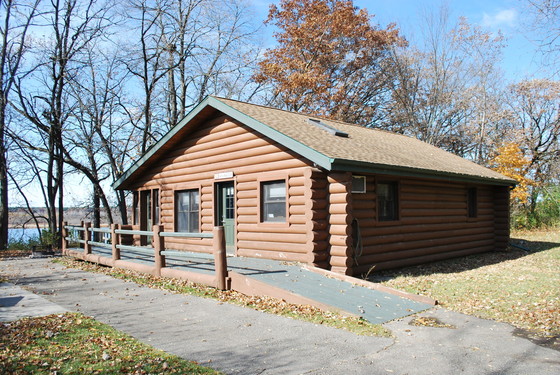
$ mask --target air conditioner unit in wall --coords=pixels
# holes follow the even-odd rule
[[[366,193],[366,176],[352,176],[352,193]]]

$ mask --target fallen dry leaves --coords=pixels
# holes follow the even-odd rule
[[[0,374],[115,374],[119,373],[138,374],[218,374],[215,371],[155,349],[79,313],[68,313],[35,318],[25,318],[17,321],[0,324]]]
[[[414,293],[426,295],[437,300],[446,308],[480,317],[509,323],[521,329],[526,329],[544,336],[551,337],[560,335],[560,230],[543,232],[516,234],[514,243],[520,243],[531,251],[527,252],[513,247],[508,251],[481,254],[393,271],[380,272],[373,278],[384,279],[385,285]]]
[[[415,326],[421,326],[437,328],[443,328],[456,329],[456,326],[448,324],[442,322],[438,319],[434,317],[416,317],[410,321],[409,324]]]

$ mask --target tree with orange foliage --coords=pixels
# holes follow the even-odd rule
[[[531,179],[527,177],[531,163],[530,159],[525,157],[518,144],[514,142],[507,142],[497,149],[497,154],[491,162],[493,165],[493,169],[506,176],[516,180],[518,184],[511,193],[511,199],[521,204],[525,204],[528,202],[529,194],[529,186],[535,185],[535,182]]]
[[[259,63],[259,70],[255,77],[256,82],[272,84],[276,105],[283,105],[286,109],[328,116],[337,119],[366,125],[372,123],[387,89],[387,82],[391,75],[385,73],[389,63],[388,54],[392,46],[406,44],[393,24],[384,29],[374,26],[370,22],[372,17],[366,10],[355,8],[352,1],[334,0],[281,0],[279,7],[271,5],[267,23],[271,23],[280,29],[275,35],[279,45],[265,53],[264,59]]]

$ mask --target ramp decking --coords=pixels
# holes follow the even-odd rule
[[[344,314],[359,316],[374,324],[380,324],[431,308],[433,304],[410,299],[381,290],[375,290],[375,284],[352,278],[342,279],[312,271],[294,263],[257,258],[227,257],[227,267],[232,289],[248,294],[270,296],[284,299],[289,302],[308,304],[321,308],[338,311]],[[167,255],[165,260],[166,268],[187,273],[195,273],[210,276],[215,273],[213,254],[184,252],[179,256]],[[148,266],[153,265],[153,256],[139,252],[128,251],[120,254],[122,260]],[[111,259],[111,250],[99,247],[92,247],[92,254],[107,259]],[[356,285],[354,281],[368,286]]]

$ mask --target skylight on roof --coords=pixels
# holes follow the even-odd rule
[[[336,136],[348,138],[349,137],[348,133],[339,130],[334,127],[327,124],[319,120],[309,118],[307,122],[323,130],[327,131],[327,132]]]

